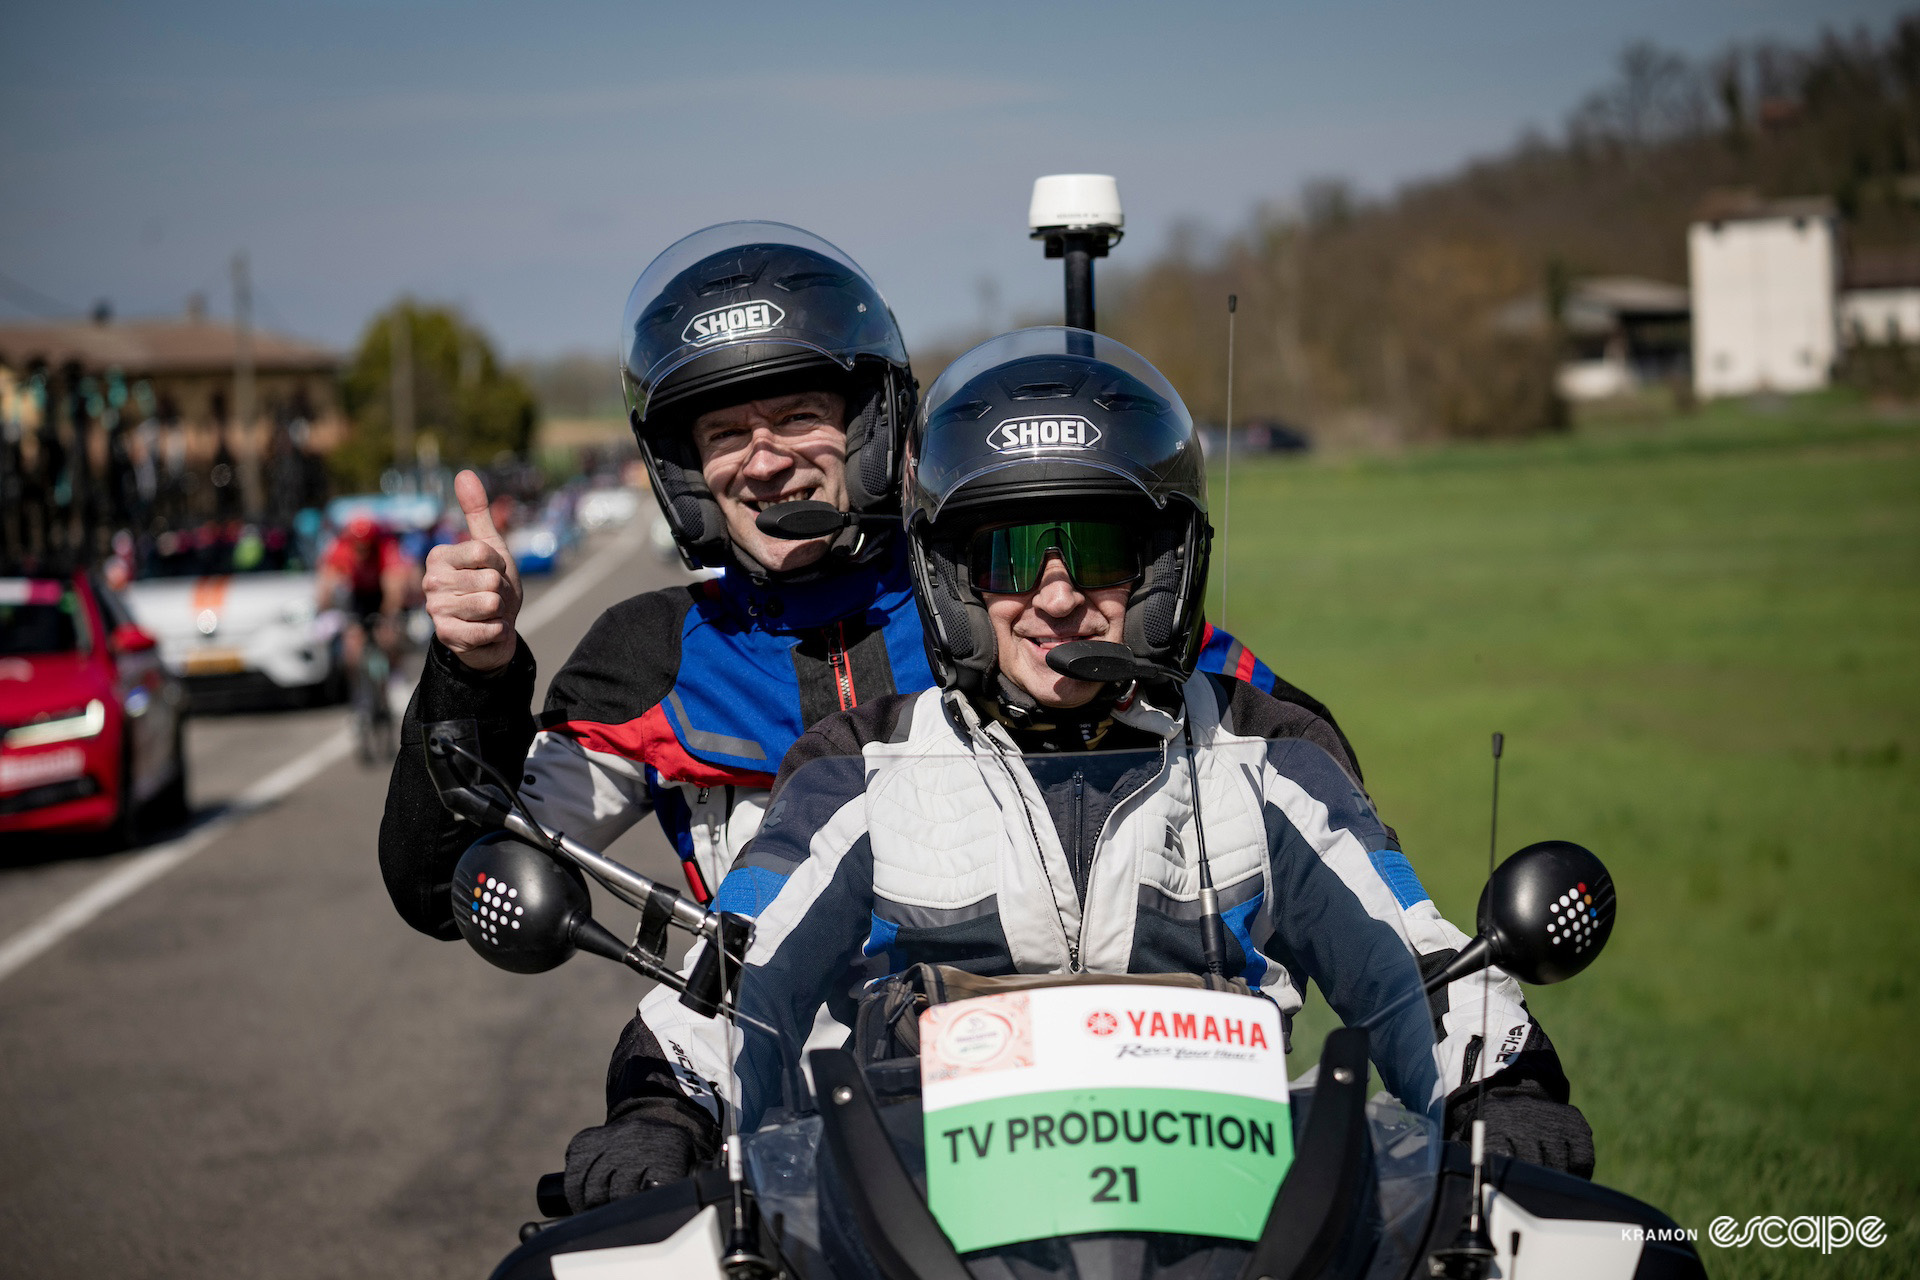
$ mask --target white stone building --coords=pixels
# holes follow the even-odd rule
[[[1689,229],[1694,385],[1699,397],[1816,390],[1827,385],[1837,355],[1840,258],[1837,221],[1832,203],[1823,199],[1763,201],[1747,198],[1727,201],[1707,211]]]

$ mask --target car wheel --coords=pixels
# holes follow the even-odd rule
[[[130,740],[123,735],[118,781],[119,790],[114,820],[108,832],[109,845],[115,850],[130,848],[138,844],[141,835],[142,819],[141,807],[136,803],[133,792],[133,760]]]
[[[184,719],[176,727],[173,743],[175,770],[173,780],[150,802],[148,813],[161,828],[168,828],[183,825],[191,819],[192,813],[189,801],[188,780],[188,765],[184,739],[185,735]]]

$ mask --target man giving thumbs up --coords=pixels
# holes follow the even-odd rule
[[[461,471],[455,480],[455,493],[467,520],[468,540],[436,547],[428,554],[423,582],[426,609],[434,623],[436,639],[467,668],[482,673],[503,669],[514,657],[517,641],[514,626],[522,604],[522,592],[514,561],[492,519],[484,484],[473,471]]]

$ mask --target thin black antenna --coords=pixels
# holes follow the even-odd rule
[[[1227,571],[1230,542],[1231,478],[1235,337],[1235,320],[1237,309],[1237,294],[1229,294],[1227,302],[1228,324],[1225,424],[1225,443],[1223,463],[1223,497],[1220,581],[1221,587],[1220,626],[1224,629],[1227,624]]]
[[[1433,1252],[1430,1259],[1431,1274],[1449,1280],[1486,1280],[1497,1256],[1485,1220],[1485,1123],[1479,1112],[1484,1103],[1488,1045],[1488,1004],[1490,996],[1490,968],[1483,968],[1482,1023],[1479,1054],[1473,1066],[1482,1073],[1477,1083],[1470,1141],[1471,1187],[1469,1210],[1465,1223],[1450,1245]],[[1492,816],[1489,849],[1489,879],[1496,861],[1499,769],[1504,747],[1504,734],[1495,731],[1491,740],[1493,763]]]
[[[1489,878],[1494,873],[1497,855],[1497,841],[1500,763],[1503,755],[1504,741],[1504,733],[1494,732],[1492,738],[1493,773],[1492,778],[1492,806],[1490,828],[1489,857]]]
[[[1496,731],[1492,735],[1491,742],[1493,763],[1488,866],[1488,878],[1490,882],[1496,868],[1500,767],[1504,746],[1504,734]],[[1489,1051],[1488,1028],[1491,965],[1482,969],[1483,987],[1481,1050],[1479,1065],[1482,1070],[1477,1091],[1476,1116],[1484,1102],[1487,1056]]]
[[[1476,1236],[1484,1235],[1483,1212],[1484,1132],[1483,1110],[1490,1055],[1489,1022],[1491,966],[1483,968],[1482,1021],[1478,1067],[1480,1074],[1476,1087],[1472,1148],[1473,1184],[1470,1229]],[[1500,767],[1504,746],[1504,734],[1496,731],[1491,738],[1493,765],[1488,864],[1490,881],[1496,866]]]

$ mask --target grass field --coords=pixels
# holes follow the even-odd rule
[[[1698,1231],[1715,1276],[1920,1275],[1920,946],[1920,423],[1835,398],[1714,408],[1670,421],[1592,429],[1546,442],[1452,447],[1390,460],[1235,463],[1225,608],[1218,556],[1211,616],[1248,641],[1275,669],[1329,703],[1356,746],[1372,792],[1444,912],[1469,927],[1485,869],[1489,732],[1506,733],[1501,851],[1552,836],[1582,841],[1606,858],[1620,887],[1620,920],[1609,950],[1582,978],[1531,994],[1597,1134],[1599,1179],[1647,1199]],[[1706,1243],[1711,1219],[1776,1213],[1881,1216],[1891,1236],[1879,1250],[1717,1249]]]

